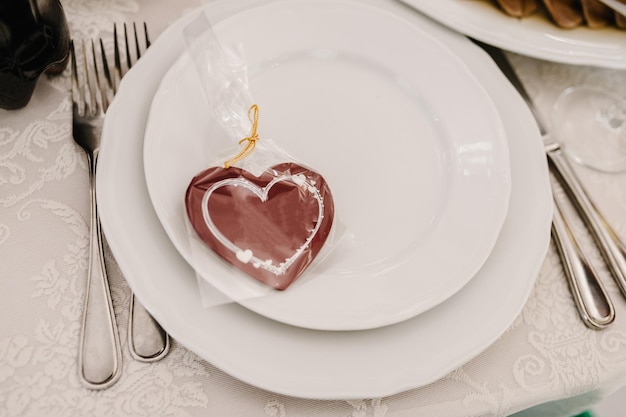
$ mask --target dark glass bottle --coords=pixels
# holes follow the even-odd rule
[[[69,50],[70,36],[67,22],[62,5],[59,0],[0,0],[0,108],[7,109],[17,109],[23,107],[29,102],[38,79],[43,72],[52,73],[59,73],[63,71],[69,58]]]

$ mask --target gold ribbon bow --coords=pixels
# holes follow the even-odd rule
[[[245,142],[244,148],[236,155],[224,163],[224,168],[228,169],[234,164],[245,158],[251,154],[254,150],[256,146],[256,143],[259,138],[257,131],[258,125],[258,108],[257,104],[253,104],[250,108],[248,112],[248,117],[252,123],[252,127],[251,131],[250,136],[246,137],[242,139],[237,143],[240,145]]]

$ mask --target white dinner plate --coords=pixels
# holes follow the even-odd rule
[[[520,19],[506,15],[492,1],[482,0],[401,0],[428,16],[453,29],[483,42],[514,52],[541,59],[568,64],[591,65],[612,68],[626,69],[626,31],[611,27],[599,29],[591,29],[585,26],[572,29],[562,29],[555,25],[545,16],[539,13]]]
[[[323,175],[332,189],[338,224],[345,235],[320,266],[311,269],[284,291],[271,290],[225,262],[205,245],[192,243],[186,223],[185,193],[192,177],[218,161],[216,154],[233,147],[240,138],[230,138],[217,127],[206,100],[192,60],[186,52],[164,77],[153,99],[144,142],[144,165],[148,189],[156,212],[172,242],[199,275],[230,298],[260,314],[292,325],[323,330],[359,330],[392,324],[417,315],[448,298],[469,281],[484,263],[494,246],[507,212],[510,192],[509,154],[502,124],[491,98],[462,61],[426,30],[394,13],[354,1],[320,0],[288,0],[257,7],[214,24],[215,33],[223,46],[240,45],[246,53],[251,94],[260,108],[260,138],[268,137]]]
[[[195,272],[173,246],[154,212],[144,179],[143,140],[151,102],[162,78],[184,49],[181,32],[196,13],[189,14],[166,30],[124,79],[105,121],[97,178],[97,195],[104,231],[114,255],[132,290],[163,327],[180,343],[229,374],[253,385],[276,392],[299,397],[335,399],[381,397],[433,382],[477,355],[495,341],[512,323],[527,300],[549,244],[552,204],[547,167],[539,132],[525,104],[486,54],[464,38],[439,26],[393,2],[368,0],[374,5],[428,30],[465,62],[496,103],[509,141],[512,187],[508,213],[494,250],[476,276],[455,295],[432,309],[401,323],[371,330],[326,332],[295,327],[266,318],[234,303],[205,310],[198,295]],[[224,1],[207,5],[202,9],[216,22],[243,9],[263,4],[265,0]]]

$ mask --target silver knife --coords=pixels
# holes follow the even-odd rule
[[[612,323],[616,317],[614,307],[601,282],[597,277],[597,273],[578,245],[572,232],[562,215],[560,205],[555,198],[555,207],[552,224],[552,236],[561,257],[565,273],[575,304],[584,323],[589,327],[595,329],[601,329]]]
[[[524,87],[504,53],[501,49],[471,39],[488,53],[526,102],[535,118],[544,142],[544,147],[552,170],[561,181],[567,193],[573,201],[581,216],[592,231],[593,236],[608,265],[610,270],[622,293],[626,296],[626,250],[616,234],[604,219],[590,199],[566,158],[559,144],[550,136],[541,117]],[[561,215],[560,204],[555,200],[556,209],[553,221],[553,230],[571,287],[574,293],[574,298],[577,303],[594,303],[594,306],[580,306],[587,316],[593,311],[596,317],[591,318],[582,316],[587,325],[594,321],[591,327],[602,328],[614,320],[613,306],[595,271],[584,257],[572,234]]]

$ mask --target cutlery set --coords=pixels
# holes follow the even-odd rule
[[[90,242],[88,276],[78,358],[80,381],[87,387],[93,389],[104,389],[114,384],[120,378],[122,356],[115,314],[112,303],[103,252],[103,242],[96,200],[96,172],[100,142],[105,114],[123,76],[132,65],[132,61],[126,24],[124,24],[123,40],[126,62],[124,67],[117,34],[117,26],[114,26],[114,66],[113,71],[109,66],[103,41],[100,39],[97,47],[93,40],[88,45],[83,41],[78,44],[71,42],[70,48],[72,80],[73,118],[73,137],[77,144],[86,151],[89,167],[91,211],[90,224]],[[169,336],[131,294],[128,331],[128,344],[132,357],[139,361],[150,362],[162,358],[169,351]],[[132,24],[136,59],[141,56],[141,48],[136,25]],[[150,45],[147,29],[144,23],[145,47]]]
[[[473,39],[473,41],[488,53],[527,104],[539,128],[550,167],[563,186],[583,220],[589,229],[619,289],[626,297],[626,247],[621,241],[618,235],[604,218],[590,198],[569,163],[560,145],[547,130],[540,114],[535,107],[528,93],[502,50]],[[560,255],[571,292],[583,322],[590,328],[603,329],[615,320],[614,306],[598,276],[597,272],[581,248],[563,216],[562,203],[554,197],[555,207],[552,228],[552,235]]]

